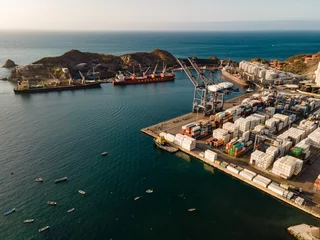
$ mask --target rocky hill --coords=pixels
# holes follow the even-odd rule
[[[301,54],[293,56],[285,60],[282,69],[284,71],[286,71],[304,75],[313,74],[316,70],[320,61],[320,52],[319,52],[315,54]],[[306,58],[310,58],[311,59],[306,62],[308,63],[304,63]],[[313,55],[313,60],[312,58]]]
[[[128,69],[131,72],[134,65],[137,72],[139,68],[145,69],[149,67],[154,68],[157,63],[160,63],[158,68],[162,69],[162,62],[164,62],[169,68],[176,64],[176,59],[172,54],[164,50],[156,49],[151,52],[139,52],[120,56],[116,56],[109,54],[104,54],[84,52],[77,50],[72,50],[67,52],[60,56],[54,57],[46,57],[39,60],[30,65],[18,67],[11,71],[10,79],[14,81],[23,77],[28,78],[32,78],[32,76],[45,79],[55,77],[59,78],[61,73],[61,68],[68,68],[72,76],[78,75],[80,70],[83,73],[89,73],[93,71],[99,72],[101,78],[108,78],[114,76],[117,71]]]

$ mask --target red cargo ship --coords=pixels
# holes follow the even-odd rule
[[[126,85],[135,84],[154,83],[161,82],[174,81],[175,77],[175,75],[170,73],[166,73],[165,70],[165,66],[163,70],[160,74],[156,74],[156,70],[157,66],[156,67],[152,74],[148,75],[146,75],[146,73],[148,70],[142,74],[144,75],[142,76],[135,76],[135,74],[133,74],[130,76],[126,76],[122,73],[120,73],[114,78],[113,83],[115,85]]]

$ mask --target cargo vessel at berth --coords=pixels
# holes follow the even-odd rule
[[[61,91],[74,90],[94,88],[100,88],[101,83],[94,80],[89,80],[91,81],[86,80],[84,75],[79,71],[79,73],[82,79],[73,80],[68,68],[62,68],[62,76],[61,74],[62,79],[57,78],[51,74],[50,74],[54,79],[40,80],[33,79],[29,80],[24,78],[20,81],[18,81],[17,86],[14,90],[15,93],[39,93],[44,92]]]
[[[245,87],[249,86],[250,85],[243,80],[235,76],[228,72],[227,71],[226,69],[222,69],[221,72],[221,74],[229,80],[230,80],[236,83],[237,84],[238,84]]]
[[[119,73],[113,80],[113,84],[116,85],[126,85],[137,84],[152,83],[163,82],[174,81],[175,77],[175,75],[171,73],[167,73],[166,71],[166,67],[164,67],[162,72],[160,74],[156,74],[157,64],[152,74],[148,75],[146,73],[149,69],[149,67],[145,73],[144,71],[142,76],[136,76],[133,72],[133,74],[127,76],[120,72]]]
[[[77,90],[82,89],[99,88],[101,87],[99,82],[89,83],[82,84],[76,85],[59,86],[49,87],[30,87],[24,83],[23,84],[24,81],[20,82],[18,82],[18,84],[17,88],[14,88],[14,92],[17,93],[36,93],[47,92],[58,91]]]

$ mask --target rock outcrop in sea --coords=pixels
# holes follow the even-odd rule
[[[17,66],[14,61],[13,61],[9,59],[8,59],[2,67],[5,68],[11,68]]]

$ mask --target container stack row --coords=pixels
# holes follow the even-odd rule
[[[294,157],[290,156],[285,156],[279,159],[273,164],[272,173],[281,177],[285,179],[289,179],[290,178],[294,175],[298,175],[301,171],[303,166],[303,161]]]

